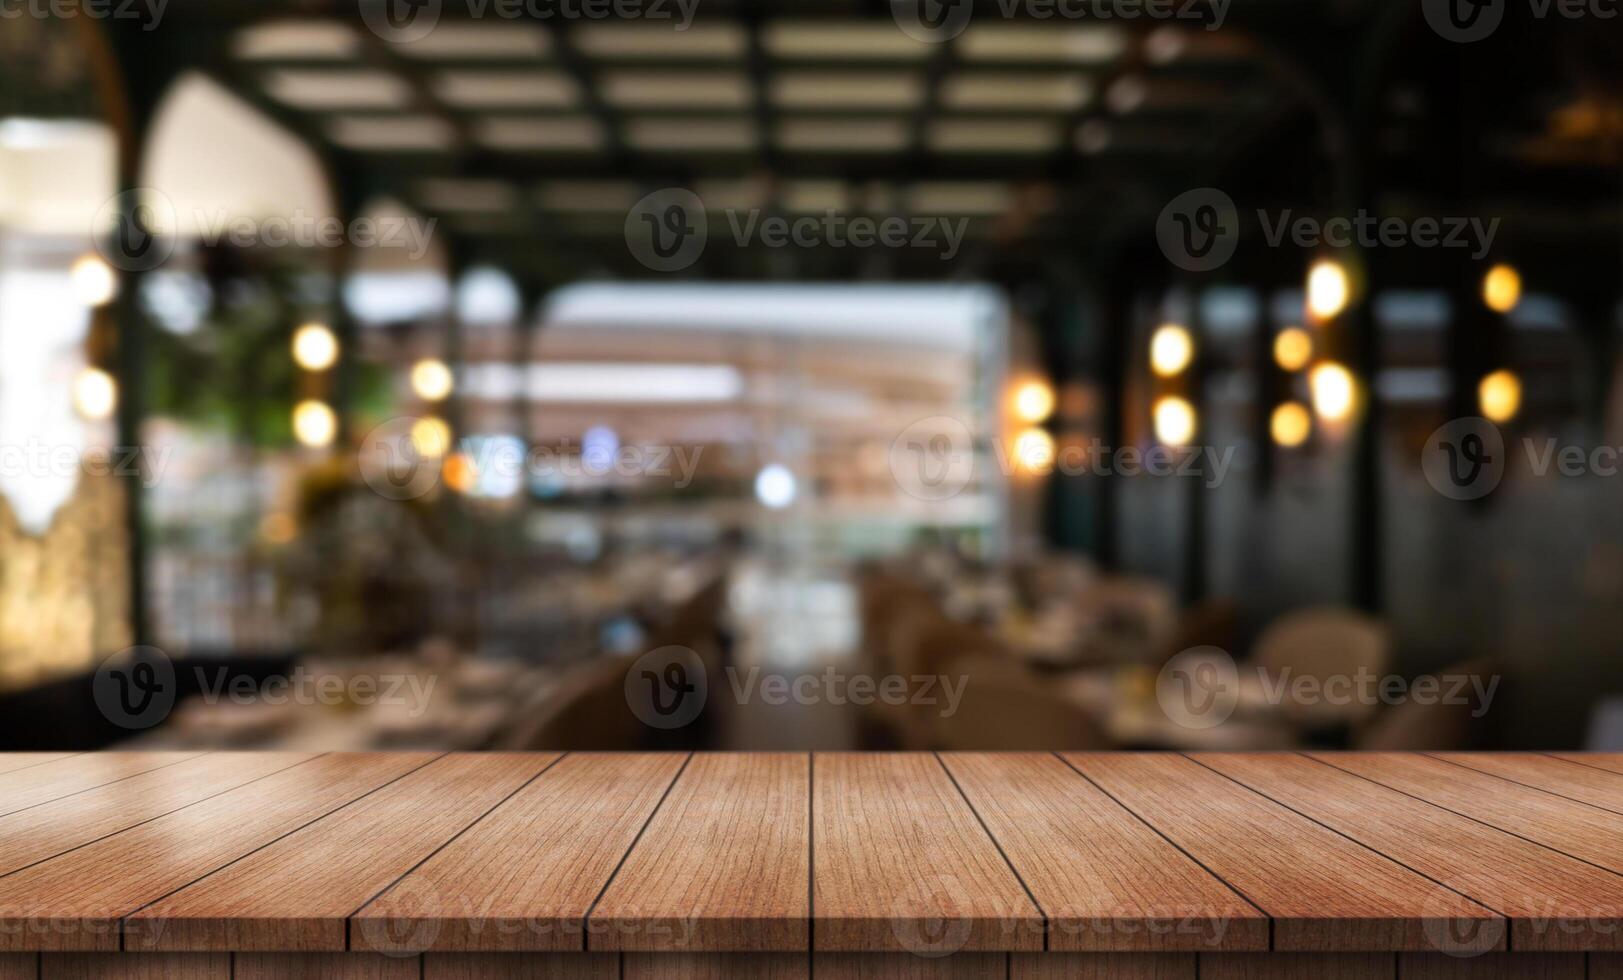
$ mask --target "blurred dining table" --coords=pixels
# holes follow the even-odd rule
[[[1147,666],[1130,664],[1098,667],[1066,673],[1054,680],[1061,692],[1092,715],[1101,732],[1117,747],[1199,751],[1264,751],[1296,748],[1302,744],[1301,733],[1288,717],[1271,704],[1260,684],[1241,675],[1240,690],[1232,712],[1200,718],[1185,717],[1165,705],[1158,692],[1159,671]]]

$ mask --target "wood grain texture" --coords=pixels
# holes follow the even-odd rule
[[[0,818],[0,875],[7,874],[98,839],[315,758],[315,753],[213,753],[21,811]]]
[[[1048,918],[1049,950],[1267,950],[1268,918],[1054,755],[1030,754],[942,754],[942,760]]]
[[[938,760],[934,756],[915,754],[817,754],[814,759],[813,817],[814,943],[818,951],[888,951],[935,954],[965,951],[1034,951],[1043,949],[1044,919]]]
[[[352,917],[352,944],[358,948],[452,951],[555,951],[583,949],[585,917],[688,758],[679,754],[606,753],[567,756]]]
[[[1550,757],[1615,773],[1623,774],[1623,753],[1551,753]]]
[[[1456,957],[1435,954],[1401,954],[1399,962],[1399,976],[1406,980],[1585,980],[1584,956],[1580,954],[1552,954],[1518,953],[1489,954],[1478,957]]]
[[[807,953],[675,954],[638,953],[624,953],[622,977],[626,980],[808,980],[811,972]],[[819,977],[827,975],[819,968]]]
[[[0,949],[115,951],[120,947],[119,919],[435,758],[429,753],[326,755],[108,837],[0,879]]]
[[[1534,753],[1429,753],[1434,757],[1511,781],[1623,814],[1623,775]]]
[[[1067,754],[1066,758],[1120,802],[1138,814],[1274,919],[1274,949],[1288,951],[1433,950],[1437,921],[1504,925],[1504,920],[1494,912],[1183,757],[1164,755]]]
[[[146,955],[60,953],[43,956],[41,967],[41,980],[231,980],[231,962],[228,954],[187,953]]]
[[[1045,954],[1011,954],[1009,980],[1197,980],[1197,956],[1189,953],[1049,953]]]
[[[821,953],[815,955],[814,974],[820,980],[1007,980],[1008,954],[962,952],[944,957],[923,957],[906,954]]]
[[[139,946],[126,942],[126,949],[257,951],[343,951],[346,947],[346,921],[349,916],[556,760],[557,753],[446,756],[425,766],[129,917],[128,934],[149,940]]]
[[[1623,821],[1617,814],[1432,758],[1400,753],[1313,753],[1314,757],[1334,766],[1619,873],[1623,873]]]
[[[39,962],[38,953],[17,954],[0,954],[0,980],[38,980]]]
[[[1623,948],[1623,877],[1302,756],[1203,754],[1192,758],[1307,816],[1509,917],[1512,949],[1546,951]],[[1466,952],[1497,947],[1493,930],[1459,932],[1438,926],[1430,933],[1442,951]]]
[[[696,755],[673,788],[591,915],[587,940],[591,949],[659,951],[806,951],[809,943],[809,757],[802,754]]]
[[[419,980],[420,965],[416,957],[396,958],[364,953],[240,953],[232,958],[232,980]]]
[[[617,980],[620,976],[619,956],[612,954],[550,953],[430,953],[423,956],[423,980]]]
[[[1268,954],[1202,954],[1199,958],[1199,980],[1394,980],[1397,976],[1396,955],[1388,953],[1343,953],[1339,954],[1272,953]]]
[[[38,765],[57,760],[71,757],[83,753],[69,752],[18,752],[0,754],[0,773],[5,773]]]
[[[0,816],[11,813],[170,765],[199,756],[201,752],[104,752],[79,755],[0,773]]]
[[[1587,955],[1588,980],[1623,980],[1623,954],[1609,953],[1596,953]]]

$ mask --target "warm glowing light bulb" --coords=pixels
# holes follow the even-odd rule
[[[1158,441],[1169,446],[1185,446],[1194,438],[1197,427],[1197,417],[1194,407],[1185,399],[1174,396],[1164,396],[1156,401],[1153,407],[1154,430]]]
[[[1520,408],[1522,396],[1522,383],[1515,373],[1507,369],[1501,369],[1488,374],[1480,381],[1478,391],[1480,409],[1484,417],[1496,423],[1508,422],[1516,416]]]
[[[1332,319],[1344,310],[1350,298],[1350,283],[1346,269],[1337,261],[1326,259],[1315,263],[1310,270],[1307,283],[1307,303],[1309,311],[1320,321]]]
[[[70,268],[70,284],[76,298],[86,307],[99,307],[109,302],[116,296],[118,289],[118,280],[112,268],[99,255],[87,254],[77,259]]]
[[[1273,350],[1275,361],[1281,369],[1290,372],[1300,371],[1311,361],[1313,350],[1313,342],[1310,334],[1301,327],[1291,326],[1280,331],[1275,340]]]
[[[292,351],[295,362],[302,368],[309,371],[322,371],[328,369],[336,362],[339,352],[339,344],[335,335],[326,325],[319,323],[309,323],[297,328],[292,339]]]
[[[412,444],[419,456],[426,458],[438,458],[443,456],[449,451],[451,444],[451,430],[444,420],[432,416],[419,419],[412,424],[409,436]]]
[[[1192,360],[1194,347],[1191,335],[1185,327],[1175,324],[1166,324],[1159,327],[1152,336],[1150,347],[1151,366],[1155,373],[1163,377],[1175,376],[1184,370]]]
[[[1490,269],[1484,277],[1482,287],[1482,293],[1485,304],[1494,311],[1502,314],[1510,312],[1518,305],[1522,291],[1522,281],[1519,272],[1513,267],[1507,264],[1497,264]]]
[[[1315,367],[1309,375],[1309,381],[1314,411],[1321,418],[1332,422],[1341,421],[1350,416],[1353,410],[1356,396],[1356,385],[1351,373],[1342,365],[1332,362],[1324,362]]]
[[[85,367],[73,381],[72,400],[76,411],[83,418],[93,421],[103,420],[111,416],[117,406],[117,384],[113,377],[106,371],[93,367]]]
[[[1016,389],[1013,400],[1014,412],[1020,420],[1030,423],[1040,423],[1051,415],[1055,406],[1055,395],[1052,387],[1042,381],[1034,380],[1023,383]]]
[[[293,432],[297,440],[306,447],[318,448],[330,445],[335,437],[337,429],[336,415],[330,407],[321,401],[311,399],[299,402],[294,408],[292,418]]]
[[[473,491],[477,483],[478,475],[476,467],[472,459],[467,453],[460,451],[447,456],[442,466],[442,476],[446,484],[458,493],[467,494]]]
[[[1310,435],[1312,427],[1311,415],[1306,407],[1299,402],[1291,401],[1278,405],[1272,413],[1270,421],[1270,431],[1273,441],[1282,447],[1293,448],[1301,445]]]
[[[410,378],[412,388],[419,397],[428,401],[439,401],[449,396],[454,388],[454,377],[450,368],[441,360],[434,358],[425,358],[415,363],[411,369]]]
[[[1024,430],[1017,435],[1014,442],[1014,461],[1019,468],[1027,472],[1040,472],[1047,469],[1055,458],[1055,445],[1052,435],[1042,428],[1032,427]]]

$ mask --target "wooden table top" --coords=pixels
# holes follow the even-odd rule
[[[749,952],[1336,951],[1615,951],[1623,949],[1623,755],[1443,754],[735,754],[137,753],[0,755],[0,951],[694,951]]]

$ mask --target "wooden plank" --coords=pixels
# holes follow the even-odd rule
[[[229,954],[182,953],[133,956],[114,954],[57,953],[43,956],[41,966],[41,980],[231,980],[231,965]]]
[[[201,752],[99,752],[74,756],[45,764],[27,767],[0,774],[0,816],[8,814],[199,756]]]
[[[1197,980],[1197,956],[1189,953],[1050,953],[1046,954],[1011,954],[1009,980]]]
[[[1517,952],[1464,958],[1435,953],[1429,954],[1404,954],[1399,957],[1399,976],[1405,980],[1585,980],[1584,958],[1583,954],[1542,954]]]
[[[685,763],[686,755],[610,753],[567,756],[352,917],[352,944],[359,948],[453,951],[555,951],[583,949],[585,917]]]
[[[1309,817],[1509,917],[1512,948],[1522,952],[1623,948],[1623,877],[1302,756],[1199,754],[1192,758]],[[1445,922],[1435,922],[1428,933],[1440,952],[1463,954],[1497,948],[1503,937],[1490,928],[1472,931],[1468,921],[1457,930]]]
[[[8,874],[43,860],[315,758],[316,753],[213,753],[0,818],[0,875]]]
[[[618,980],[620,973],[619,956],[611,954],[556,953],[430,953],[423,956],[423,980]]]
[[[1551,757],[1574,763],[1608,771],[1623,774],[1623,753],[1550,753]]]
[[[133,948],[165,950],[290,951],[343,951],[347,946],[346,918],[556,760],[559,753],[455,755],[440,758],[350,805],[161,900],[130,917],[128,932],[151,941]]]
[[[1521,784],[1623,814],[1623,775],[1534,753],[1429,753],[1437,758]]]
[[[421,968],[417,957],[397,958],[365,953],[243,953],[233,956],[232,980],[419,980]]]
[[[945,754],[940,757],[1048,918],[1049,950],[1153,951],[1158,950],[1267,950],[1268,918],[1054,755],[1053,754]]]
[[[429,753],[326,755],[100,840],[0,879],[0,950],[81,950],[114,951],[120,947],[119,919],[435,758]]]
[[[962,952],[942,957],[921,957],[910,954],[832,953],[816,953],[814,973],[819,980],[1008,980],[1008,954]]]
[[[13,752],[9,753],[0,753],[0,774],[39,765],[61,759],[69,758],[82,753],[68,752]]]
[[[694,757],[591,914],[588,941],[591,949],[658,951],[805,951],[809,945],[809,756],[802,754],[713,754]]]
[[[1035,951],[1043,949],[1044,919],[937,759],[930,754],[872,754],[817,754],[813,763],[813,882],[814,941],[817,951],[890,951],[937,955],[962,951]]]
[[[1313,757],[1355,774],[1617,872],[1623,873],[1623,820],[1613,813],[1428,757],[1399,753],[1313,753]]]
[[[632,952],[624,954],[624,980],[809,980],[809,959],[807,954],[759,953],[728,954],[724,953],[665,954]],[[829,976],[819,966],[818,977]]]
[[[1397,976],[1395,955],[1387,953],[1356,953],[1322,954],[1303,953],[1221,954],[1202,954],[1199,958],[1199,980],[1393,980]]]
[[[0,980],[38,980],[39,964],[37,954],[22,954],[0,954]]]
[[[1588,980],[1623,980],[1623,954],[1594,953],[1588,955]]]
[[[1183,757],[1160,754],[1131,755],[1086,753],[1065,755],[1080,770],[1274,919],[1274,949],[1288,951],[1356,952],[1435,949],[1425,924],[1431,919],[1504,924],[1496,913]]]

